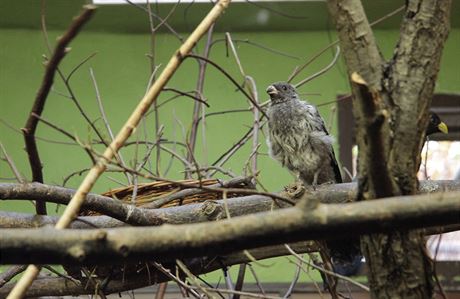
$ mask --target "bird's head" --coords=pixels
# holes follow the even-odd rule
[[[448,129],[447,125],[443,122],[441,120],[439,116],[435,113],[431,111],[430,112],[430,117],[428,125],[426,131],[426,136],[436,133],[440,132],[446,134],[448,133]]]
[[[278,82],[272,84],[267,87],[266,92],[268,93],[273,104],[281,103],[298,97],[296,90],[294,86],[288,83],[284,82]]]

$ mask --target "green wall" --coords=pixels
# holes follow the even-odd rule
[[[98,53],[74,74],[70,83],[77,98],[92,120],[99,118],[94,88],[89,73],[89,68],[93,68],[107,115],[115,132],[119,129],[145,91],[149,75],[150,66],[146,55],[149,50],[149,36],[140,34],[121,34],[90,32],[83,32],[71,45],[72,49],[62,64],[61,69],[66,75],[80,62],[93,53]],[[24,125],[43,73],[42,56],[47,51],[40,31],[34,31],[5,29],[0,31],[0,62],[0,100],[3,120],[17,129]],[[234,33],[233,38],[246,39],[294,56],[300,59],[289,58],[243,43],[237,47],[245,72],[256,80],[261,101],[266,100],[265,88],[270,83],[286,79],[295,67],[316,53],[333,39],[330,32],[296,32]],[[206,149],[198,143],[197,154],[201,161],[205,161],[203,153],[207,151],[207,161],[212,162],[229,147],[251,126],[252,118],[249,112],[210,117],[207,121],[207,145]],[[46,183],[61,184],[64,177],[74,171],[90,166],[89,161],[82,150],[75,146],[38,141],[44,169]],[[83,141],[95,137],[71,100],[52,92],[47,101],[44,117],[67,130]],[[247,101],[223,75],[212,67],[208,67],[204,94],[210,106],[208,112],[249,107]],[[310,103],[319,104],[333,100],[337,94],[348,92],[344,66],[341,61],[331,71],[301,88],[300,93],[320,93],[308,96]],[[179,120],[187,131],[190,123],[190,115],[193,103],[189,98],[179,98],[162,106],[159,118],[165,129],[164,138],[185,140]],[[445,92],[458,92],[460,84],[459,69],[455,59],[460,51],[460,29],[452,30],[444,54],[437,90]],[[0,139],[24,176],[30,177],[21,135],[2,124],[0,128]],[[278,190],[291,180],[289,173],[265,155],[260,156],[261,181],[271,190]],[[184,90],[195,89],[197,74],[197,62],[187,59],[169,85]],[[231,55],[227,57],[224,43],[220,42],[212,48],[211,58],[216,61],[241,83],[242,78]],[[164,66],[179,43],[171,35],[161,34],[157,36],[157,62]],[[396,39],[396,31],[377,31],[376,34],[383,52],[389,57]],[[332,52],[327,52],[303,72],[298,78],[305,77],[317,71],[332,60]],[[240,173],[250,149],[246,147],[226,165],[236,173]],[[60,141],[69,141],[66,137],[40,123],[37,136]],[[95,191],[106,190],[116,185],[106,178],[98,182]],[[335,105],[324,105],[319,109],[328,123],[331,119],[329,113]],[[180,164],[175,163],[175,167],[167,176],[177,179],[182,177]],[[9,168],[5,163],[0,163],[0,177],[12,177]],[[55,91],[66,93],[62,80],[56,78]],[[153,137],[153,117],[148,118],[149,136]],[[69,182],[69,186],[76,187],[81,179],[77,177]],[[266,153],[265,141],[261,135],[262,153]],[[160,97],[159,104],[173,94],[169,93]],[[52,31],[49,35],[52,42],[59,33]],[[102,122],[98,120],[95,124],[104,131]],[[125,155],[127,160],[134,159],[128,151]],[[221,33],[217,33],[215,39],[224,37]],[[2,210],[8,204],[1,202]],[[168,165],[164,161],[162,170]]]
[[[145,34],[90,32],[83,31],[71,45],[72,49],[62,64],[61,69],[66,75],[80,62],[93,53],[98,53],[74,74],[70,83],[79,101],[92,120],[98,119],[96,126],[105,132],[97,108],[94,89],[89,73],[90,66],[94,70],[107,115],[114,131],[118,130],[144,93],[149,76],[150,65],[146,55],[149,51],[149,36]],[[4,122],[19,130],[24,124],[43,74],[42,55],[48,53],[39,30],[11,29],[0,29],[0,107],[1,111],[0,140],[23,175],[30,179],[30,172],[21,134],[5,126]],[[239,44],[238,50],[245,72],[256,80],[260,101],[265,101],[267,97],[264,90],[269,83],[286,79],[295,67],[311,57],[335,38],[331,31],[293,31],[289,32],[245,32],[233,33],[233,38],[246,39],[299,58],[289,58],[243,43]],[[225,150],[231,146],[252,124],[251,113],[238,113],[211,117],[207,121],[206,148],[200,138],[196,150],[198,160],[212,162]],[[63,178],[70,173],[90,166],[90,161],[78,146],[53,143],[40,140],[38,144],[43,164],[45,182],[51,184],[62,184]],[[47,100],[44,118],[62,127],[83,141],[96,138],[71,101],[53,92]],[[211,67],[208,67],[204,94],[210,106],[206,111],[211,112],[248,107],[248,102],[223,75]],[[335,99],[336,95],[345,93],[349,90],[343,62],[339,62],[331,71],[301,88],[299,93],[314,93],[320,95],[309,95],[308,100],[314,104],[321,104]],[[186,98],[179,98],[162,106],[159,117],[164,127],[164,138],[183,141],[185,132],[189,127],[193,102]],[[458,58],[460,51],[460,29],[453,29],[445,48],[437,91],[458,93],[460,89],[460,78]],[[276,191],[294,180],[287,171],[267,156],[265,141],[262,134],[259,164],[261,182],[271,191]],[[197,62],[187,59],[168,86],[192,91],[196,85],[197,71]],[[242,78],[231,55],[227,56],[225,44],[220,42],[213,47],[210,57],[241,82]],[[179,43],[175,38],[163,33],[156,37],[156,58],[163,68]],[[376,31],[377,38],[385,56],[389,58],[397,38],[397,31]],[[246,146],[224,166],[236,173],[241,173],[251,148]],[[330,62],[334,53],[327,52],[307,68],[295,82],[314,73]],[[122,176],[109,173],[99,180],[93,190],[99,193],[119,185],[110,179],[123,180]],[[50,140],[69,142],[67,138],[44,125],[40,124],[36,135]],[[33,205],[28,202],[0,202],[0,209],[33,212]],[[334,105],[325,105],[319,109],[328,124],[333,121],[332,134],[336,134]],[[276,275],[269,271],[265,276],[271,281],[290,281],[289,269]],[[181,163],[175,161],[167,177],[177,179],[183,178]],[[2,182],[9,182],[12,174],[5,162],[0,161],[0,177]],[[154,133],[154,120],[151,115],[147,120],[148,135],[152,140]],[[133,148],[123,152],[125,160],[131,162],[134,158]],[[77,187],[83,177],[75,176],[66,186]],[[55,91],[66,92],[61,80],[56,78]],[[166,170],[170,155],[163,153],[162,171]],[[49,31],[50,40],[54,41],[61,31]],[[159,99],[160,104],[172,94],[163,94]],[[223,33],[216,33],[215,38],[223,38]],[[94,149],[101,151],[102,147],[98,146]],[[281,267],[290,267],[286,262]],[[140,148],[141,155],[146,148]]]

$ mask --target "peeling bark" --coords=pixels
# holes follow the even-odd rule
[[[329,10],[335,20],[349,73],[356,73],[364,80],[352,80],[352,91],[355,98],[353,112],[356,119],[357,128],[359,187],[357,201],[391,196],[415,194],[418,187],[417,172],[420,165],[420,154],[425,138],[425,130],[428,120],[428,113],[440,62],[443,46],[448,35],[451,0],[407,0],[400,32],[400,37],[392,59],[386,63],[380,56],[364,11],[359,0],[328,0]],[[426,254],[424,241],[420,231],[397,229],[388,234],[365,235],[361,239],[362,250],[370,267],[369,276],[372,298],[431,298],[433,294],[433,268],[430,260]]]

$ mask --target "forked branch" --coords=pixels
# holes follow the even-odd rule
[[[48,95],[54,81],[54,77],[59,64],[64,57],[70,50],[67,46],[75,37],[84,25],[90,19],[94,12],[96,7],[92,5],[86,5],[80,15],[76,17],[65,34],[59,38],[53,53],[50,59],[46,64],[46,70],[40,87],[38,91],[31,111],[24,128],[22,128],[27,153],[32,172],[32,180],[35,182],[43,183],[43,175],[41,162],[35,138],[35,133],[39,120],[35,115],[41,116]],[[37,214],[46,215],[46,204],[38,199],[36,202],[36,208]]]
[[[86,195],[92,188],[96,181],[105,170],[107,165],[133,132],[142,118],[156,99],[161,91],[175,72],[185,57],[221,14],[229,4],[230,0],[220,0],[213,8],[171,58],[166,67],[147,93],[140,102],[115,138],[104,152],[103,156],[99,160],[91,169],[86,176],[56,225],[56,229],[62,229],[67,227],[77,215],[83,202],[84,202]],[[10,299],[18,299],[24,296],[27,289],[39,273],[39,267],[30,265],[23,276],[16,285],[7,298]]]

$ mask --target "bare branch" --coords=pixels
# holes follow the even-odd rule
[[[202,104],[198,102],[195,102],[194,105],[192,117],[192,122],[188,140],[187,142],[189,145],[189,150],[187,156],[187,161],[195,163],[194,154],[199,122],[202,117],[200,117],[200,112],[202,112]],[[195,97],[203,99],[203,95],[205,76],[206,69],[207,63],[205,60],[198,60],[199,70],[197,84],[196,88]],[[207,38],[204,50],[203,57],[208,59],[210,53],[214,28],[213,24],[208,30]],[[186,171],[186,178],[191,178],[191,173]],[[199,175],[199,171],[197,174]]]
[[[10,168],[16,179],[19,183],[26,183],[26,181],[18,170],[14,162],[8,154],[2,143],[0,141],[0,150],[2,151],[4,158],[10,167]]]
[[[25,265],[20,265],[16,266],[12,266],[4,271],[3,273],[0,273],[0,289],[8,282],[17,275],[21,273],[25,270],[27,266]]]
[[[115,293],[147,286],[157,283],[177,279],[173,274],[176,267],[175,263],[170,263],[161,265],[153,261],[153,266],[147,271],[139,271],[127,277],[109,280],[103,289],[105,294]],[[55,296],[70,295],[93,294],[95,290],[94,286],[90,284],[85,287],[87,282],[84,278],[81,283],[77,284],[62,278],[46,278],[35,281],[25,297]],[[188,268],[196,275],[211,272],[226,266],[251,262],[244,252],[237,252],[229,255],[217,257],[214,256],[197,259],[183,260]],[[272,246],[251,250],[251,255],[259,260],[290,254],[284,246]],[[302,253],[311,251],[316,249],[311,242],[300,242],[289,245],[297,252]],[[5,297],[15,284],[11,283],[0,289],[0,297]],[[267,299],[272,297],[263,297]]]
[[[75,37],[84,25],[90,19],[94,12],[95,6],[88,5],[84,7],[83,12],[73,21],[68,30],[63,36],[59,38],[58,42],[50,59],[47,63],[44,77],[35,99],[33,106],[24,128],[22,129],[24,136],[25,143],[32,172],[32,181],[43,183],[42,167],[35,138],[35,134],[38,122],[38,120],[33,114],[41,115],[45,105],[46,99],[53,83],[55,74],[59,64],[69,50],[68,45]],[[46,214],[46,204],[37,200],[36,206],[37,214]]]
[[[296,88],[300,87],[305,84],[314,79],[320,76],[325,73],[333,67],[336,63],[340,55],[340,48],[338,45],[336,48],[336,52],[334,56],[332,61],[325,67],[319,71],[312,75],[302,80],[296,84],[295,85]]]
[[[216,20],[229,4],[230,0],[220,0],[202,21],[190,36],[172,57],[168,64],[158,79],[138,105],[135,110],[110,145],[105,151],[103,157],[99,159],[98,163],[94,165],[87,175],[56,225],[57,230],[67,227],[77,215],[80,208],[85,199],[86,194],[90,191],[96,181],[105,170],[107,162],[111,161],[120,148],[129,137],[158,95],[169,80],[173,75],[185,57],[189,53],[196,43],[207,30]],[[39,272],[39,268],[35,266],[31,265],[8,297],[8,299],[17,299],[21,298]],[[42,111],[32,111],[38,114]]]
[[[3,238],[0,248],[3,263],[63,263],[92,264],[111,263],[115,260],[122,262],[150,260],[154,257],[159,260],[202,256],[210,254],[227,254],[233,251],[291,242],[335,236],[346,237],[387,231],[395,229],[410,229],[458,223],[458,216],[460,209],[458,202],[459,192],[448,192],[391,198],[342,204],[319,204],[313,210],[308,202],[311,197],[307,195],[297,206],[272,212],[264,212],[222,220],[217,223],[199,223],[183,225],[166,225],[154,227],[105,229],[89,231],[85,230],[63,230],[46,228],[34,229],[0,229]],[[40,252],[40,255],[30,255],[29,252]]]

